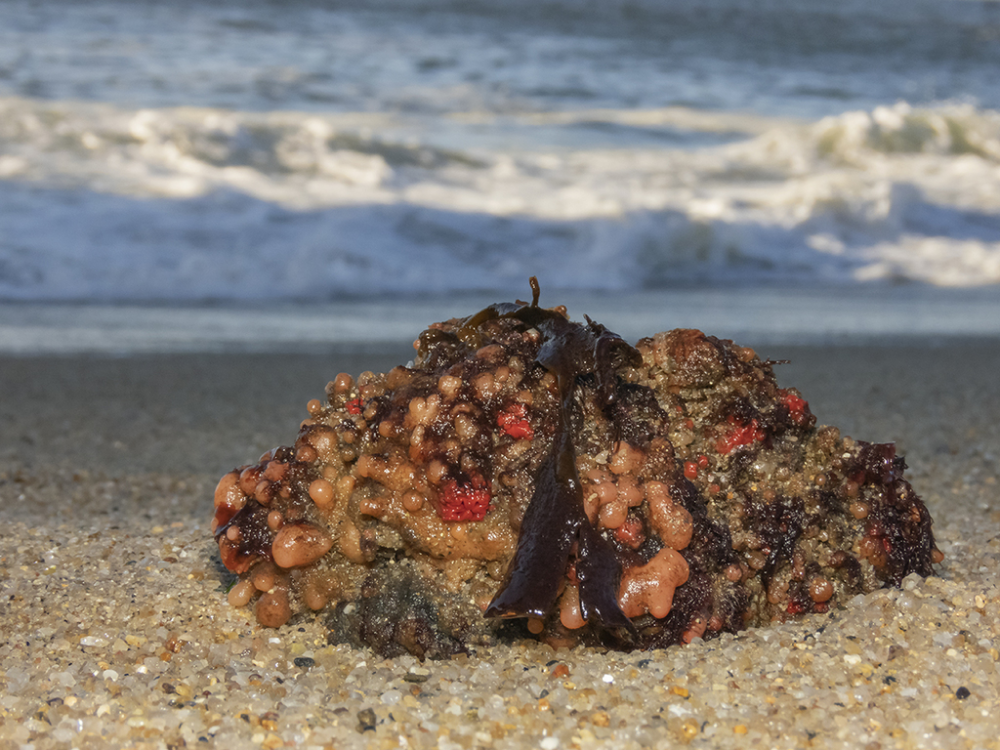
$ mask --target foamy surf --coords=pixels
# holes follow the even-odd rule
[[[124,300],[327,299],[341,295],[521,287],[526,266],[568,288],[620,290],[692,282],[722,282],[911,280],[945,287],[1000,283],[1000,113],[959,104],[917,109],[904,103],[807,121],[679,108],[539,114],[459,113],[446,117],[446,135],[423,117],[362,113],[246,112],[206,108],[127,109],[106,104],[39,101],[9,97],[0,101],[0,215],[5,230],[0,249],[0,297],[23,300]],[[553,147],[552,129],[578,129],[581,124],[643,129],[642,136],[599,128],[590,146]],[[505,141],[513,127],[523,135],[520,148]],[[649,142],[657,128],[666,134],[653,146]]]
[[[536,273],[552,288],[619,291],[697,284],[844,285],[915,281],[936,286],[981,286],[1000,281],[1000,187],[998,145],[1000,3],[947,0],[847,0],[834,4],[797,0],[694,0],[581,3],[576,0],[513,0],[501,7],[485,0],[360,0],[350,5],[189,0],[178,4],[9,0],[0,5],[0,300],[189,304],[202,302],[271,303],[496,289],[520,295],[526,274]]]

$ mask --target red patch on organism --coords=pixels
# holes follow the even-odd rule
[[[527,410],[524,404],[517,403],[511,405],[506,409],[500,412],[497,417],[497,424],[505,433],[515,439],[533,439],[534,434],[531,426],[526,417]]]
[[[780,401],[788,408],[791,419],[797,424],[802,424],[807,421],[810,415],[808,407],[808,402],[795,394],[788,391],[779,391],[781,394]]]
[[[786,610],[788,614],[793,615],[797,615],[802,613],[806,611],[806,607],[799,603],[795,601],[790,601],[787,606]]]
[[[347,402],[345,405],[346,410],[353,415],[357,415],[362,412],[363,404],[361,398],[356,398]]]
[[[484,480],[477,476],[462,485],[455,479],[448,479],[443,486],[439,497],[438,512],[443,521],[482,521],[488,512],[491,498],[491,493]]]
[[[727,454],[737,447],[747,445],[755,441],[762,442],[766,434],[758,428],[758,423],[756,419],[752,419],[748,425],[740,425],[734,416],[730,416],[728,421],[732,428],[716,442],[716,450],[721,454]]]
[[[697,479],[699,467],[695,461],[686,461],[684,464],[684,474],[686,478],[692,480]]]
[[[632,549],[637,549],[642,546],[646,539],[645,529],[642,520],[636,516],[630,513],[627,517],[625,522],[614,531],[614,539]]]

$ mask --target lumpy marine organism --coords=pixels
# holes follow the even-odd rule
[[[383,374],[339,375],[327,385],[325,400],[311,400],[294,444],[267,452],[258,462],[225,474],[216,489],[213,529],[224,565],[240,578],[227,595],[234,606],[253,606],[260,625],[278,627],[304,612],[325,613],[331,641],[368,646],[384,656],[443,657],[504,638],[534,636],[555,645],[598,644],[626,650],[662,647],[826,610],[856,594],[899,583],[912,572],[927,576],[942,556],[935,546],[928,511],[903,476],[905,465],[892,444],[872,444],[842,436],[835,427],[819,427],[799,391],[778,387],[771,363],[748,349],[694,330],[672,330],[630,344],[595,321],[571,322],[564,308],[541,308],[537,282],[532,278],[533,301],[495,304],[466,318],[433,324],[419,335],[414,362]]]

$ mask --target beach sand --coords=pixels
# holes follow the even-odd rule
[[[621,748],[687,745],[694,747],[1000,748],[1000,402],[997,398],[1000,346],[996,341],[917,346],[758,347],[760,356],[793,360],[777,369],[780,384],[799,388],[820,420],[860,439],[896,442],[909,463],[908,478],[930,508],[943,561],[933,579],[907,578],[902,590],[883,590],[845,603],[824,615],[663,651],[622,653],[583,649],[556,651],[533,642],[517,642],[446,661],[384,660],[367,651],[327,645],[321,619],[303,618],[274,631],[258,628],[250,612],[228,607],[223,590],[232,577],[221,567],[209,529],[214,485],[222,473],[294,438],[306,405],[338,371],[385,369],[410,358],[405,346],[364,354],[3,358],[0,369],[0,748],[221,747]]]

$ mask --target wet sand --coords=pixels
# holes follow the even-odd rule
[[[207,743],[230,747],[632,748],[688,744],[692,747],[1000,747],[1000,402],[997,398],[1000,342],[915,346],[759,347],[762,356],[793,361],[777,370],[780,384],[799,388],[820,420],[860,439],[896,442],[909,463],[908,478],[930,508],[940,549],[947,555],[935,577],[855,599],[822,616],[662,651],[626,654],[585,649],[562,651],[523,641],[443,662],[380,659],[367,651],[327,645],[321,622],[307,617],[272,632],[257,628],[248,611],[229,608],[223,592],[231,578],[221,567],[209,531],[212,491],[220,474],[294,438],[306,405],[336,373],[388,368],[410,358],[405,345],[362,355],[185,355],[181,356],[0,358],[0,748],[172,748]]]

